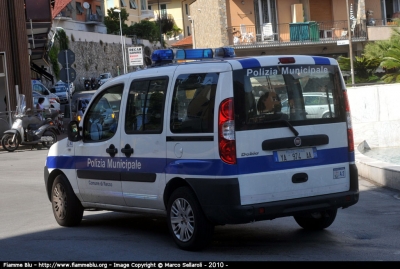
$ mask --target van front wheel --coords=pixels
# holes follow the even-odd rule
[[[307,230],[321,230],[326,228],[330,226],[334,221],[336,217],[337,211],[337,209],[332,209],[334,210],[329,210],[310,213],[305,215],[295,216],[294,217],[295,221],[299,224],[298,225]]]
[[[54,216],[57,222],[61,226],[65,226],[69,227],[78,225],[82,219],[84,210],[79,200],[76,196],[72,188],[67,179],[64,175],[58,175],[55,179],[52,186],[51,195],[51,199]]]
[[[173,239],[179,248],[186,250],[198,250],[207,246],[211,241],[214,229],[214,225],[207,220],[193,192],[188,187],[181,187],[174,191],[169,199],[167,211],[168,227]]]

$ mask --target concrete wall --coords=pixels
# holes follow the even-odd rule
[[[381,85],[354,87],[348,88],[348,92],[353,126],[354,138],[356,146],[360,143],[365,140],[370,148],[381,147],[389,147],[400,146],[400,115],[399,111],[400,107],[400,84],[383,84]]]

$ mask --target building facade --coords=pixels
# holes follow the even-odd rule
[[[155,17],[152,10],[149,10],[148,1],[149,0],[103,0],[104,2],[105,9],[106,11],[111,8],[117,8],[119,9],[124,8],[127,12],[129,14],[128,19],[126,22],[127,25],[132,25],[132,24],[140,22],[142,20],[147,20]],[[107,11],[106,14],[107,16]]]
[[[51,26],[51,10],[52,8],[50,0],[0,0],[0,23],[3,26],[0,31],[0,133],[7,128],[12,120],[10,111],[15,111],[17,104],[18,93],[26,95],[26,103],[28,108],[32,108],[33,103],[32,94],[31,78],[33,74],[37,74],[51,80],[53,77],[45,71],[43,67],[47,64],[46,59],[48,36]]]
[[[349,42],[350,37],[355,55],[360,55],[367,41],[387,39],[390,35],[392,27],[391,20],[395,17],[400,15],[400,3],[396,0],[247,0],[197,0],[190,4],[190,17],[193,29],[193,43],[195,47],[213,47],[230,46],[234,47],[238,56],[269,54],[310,54],[336,57],[349,54]]]

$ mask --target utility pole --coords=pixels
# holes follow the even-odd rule
[[[162,39],[163,39],[162,35],[161,26],[161,12],[160,5],[160,1],[158,0],[158,4],[159,16],[159,21],[160,37],[160,44],[161,48],[163,48],[163,44]]]
[[[348,31],[349,49],[349,56],[350,60],[351,72],[352,85],[354,85],[355,84],[354,79],[354,73],[353,56],[352,44],[351,27],[350,18],[349,7],[348,0],[346,0],[347,15],[348,23]]]

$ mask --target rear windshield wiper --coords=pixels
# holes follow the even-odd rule
[[[275,120],[270,122],[277,122],[284,123],[293,133],[296,137],[300,134],[299,133],[293,126],[290,122],[284,119],[278,119],[280,120]]]

